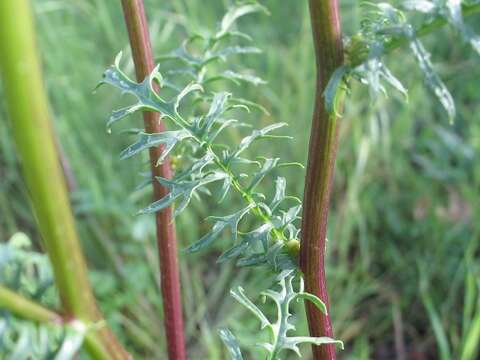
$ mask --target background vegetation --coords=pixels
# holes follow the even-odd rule
[[[436,67],[455,98],[459,116],[452,127],[435,98],[429,95],[414,71],[412,55],[399,49],[391,55],[389,65],[409,89],[409,105],[399,98],[380,99],[373,107],[366,90],[354,91],[343,119],[329,234],[328,273],[335,336],[346,343],[343,359],[395,358],[460,358],[466,344],[479,342],[470,329],[480,332],[480,306],[475,309],[479,291],[480,215],[479,211],[480,167],[477,161],[480,150],[479,66],[477,56],[453,31],[439,31],[425,40]],[[117,155],[127,144],[128,138],[106,134],[104,121],[119,97],[105,89],[92,92],[102,73],[120,50],[129,53],[119,2],[103,0],[36,0],[37,27],[56,130],[76,181],[72,197],[96,295],[108,320],[136,358],[152,358],[164,340],[158,284],[153,217],[132,215],[148,200],[147,190],[134,191],[142,168],[136,159],[121,163]],[[305,162],[314,90],[314,60],[306,2],[266,0],[272,15],[247,17],[241,22],[265,53],[246,60],[269,84],[261,87],[246,86],[240,90],[266,107],[275,119],[288,122],[295,139],[276,148],[254,147],[251,153],[276,154],[289,161]],[[227,295],[231,285],[247,277],[252,288],[266,288],[271,280],[253,271],[239,270],[230,265],[215,265],[215,259],[224,247],[193,255],[181,255],[181,271],[189,352],[193,359],[224,359],[224,351],[215,329],[227,324],[245,345],[258,342],[258,324]],[[0,93],[0,241],[5,242],[19,230],[29,235],[38,249],[41,245],[31,212]],[[178,47],[186,29],[212,28],[231,1],[151,0],[146,2],[155,52],[158,56]],[[213,202],[197,202],[178,218],[177,229],[181,249],[199,238],[205,229],[202,218],[222,212]],[[358,1],[342,0],[342,14],[345,32],[351,34],[360,27],[361,11]],[[287,174],[290,193],[302,196],[304,175],[294,168]],[[258,127],[269,124],[273,119],[257,113]],[[478,16],[469,22],[480,30]],[[306,328],[305,320],[299,317],[297,327]],[[131,75],[134,64],[126,65]],[[225,210],[234,206],[224,202]]]

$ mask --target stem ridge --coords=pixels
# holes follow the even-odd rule
[[[329,305],[325,274],[325,255],[327,222],[336,153],[338,145],[338,121],[336,113],[329,113],[325,107],[324,92],[333,73],[343,62],[343,50],[338,0],[309,0],[310,10],[317,68],[317,80],[314,110],[309,148],[303,207],[302,226],[302,244],[300,250],[300,266],[304,274],[306,291],[319,297],[329,309]],[[330,316],[322,313],[314,306],[307,304],[306,309],[310,332],[311,336],[319,337],[324,336],[333,337],[333,332]],[[325,345],[320,347],[313,346],[314,360],[335,360],[335,345]]]
[[[174,360],[181,360],[186,359],[184,325],[182,309],[176,238],[174,225],[172,219],[172,209],[168,207],[156,213],[156,226],[161,278],[161,286],[164,310],[164,319],[169,359]],[[138,81],[143,81],[155,68],[153,55],[144,7],[143,0],[122,0],[122,5],[127,28]],[[155,177],[160,177],[168,179],[172,178],[172,172],[169,159],[165,159],[157,166],[158,161],[162,156],[165,146],[160,145],[155,147],[151,147],[149,151],[153,181],[154,200],[158,200],[167,195],[169,191],[157,181],[155,181]],[[147,133],[161,133],[165,131],[165,126],[160,120],[160,114],[156,112],[143,112],[145,129]]]

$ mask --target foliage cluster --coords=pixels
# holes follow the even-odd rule
[[[30,321],[19,319],[5,310],[0,310],[0,346],[2,358],[17,359],[26,359],[30,358],[64,360],[73,358],[82,345],[86,329],[84,325],[78,321],[64,324],[36,324]],[[0,245],[0,277],[4,286],[17,291],[42,304],[57,305],[57,296],[53,286],[53,278],[50,263],[47,255],[31,251],[31,240],[24,233],[15,233],[8,242]]]
[[[339,68],[333,76],[330,83],[325,92],[327,108],[331,111],[335,111],[339,87],[343,87],[342,83],[353,79],[368,86],[371,97],[375,99],[380,93],[388,94],[384,84],[388,84],[407,98],[409,93],[402,83],[387,67],[384,59],[386,54],[400,45],[408,44],[425,79],[425,83],[437,98],[447,113],[450,123],[454,121],[456,114],[455,103],[447,87],[436,72],[430,59],[432,55],[426,49],[419,37],[437,28],[444,20],[459,33],[464,41],[469,43],[480,56],[480,37],[465,23],[463,15],[464,11],[468,12],[478,1],[439,0],[431,1],[402,1],[398,8],[387,2],[374,3],[366,1],[362,2],[365,14],[359,33],[346,40],[346,58],[345,65]],[[421,27],[415,28],[409,20],[406,13],[419,12],[424,16]]]
[[[120,56],[116,58],[115,65],[105,72],[102,83],[108,84],[135,98],[137,103],[113,112],[107,124],[108,130],[117,121],[137,111],[155,111],[160,113],[163,121],[169,121],[177,129],[155,134],[148,134],[134,129],[129,132],[136,133],[139,140],[121,152],[121,158],[128,158],[154,146],[164,145],[165,149],[159,162],[164,161],[173,149],[182,156],[181,165],[172,179],[155,178],[170,190],[168,195],[139,211],[142,215],[162,210],[178,201],[173,216],[179,215],[188,205],[192,198],[201,194],[212,195],[207,185],[218,182],[222,184],[216,195],[220,203],[233,191],[237,193],[246,205],[227,216],[213,216],[209,218],[214,224],[210,231],[185,250],[189,252],[197,252],[212,244],[226,229],[230,234],[234,244],[218,258],[218,262],[239,258],[236,262],[238,266],[259,266],[266,265],[278,274],[282,290],[278,293],[271,290],[263,293],[274,301],[278,308],[278,317],[275,323],[270,323],[262,312],[239,290],[231,294],[261,320],[262,328],[268,327],[271,332],[271,343],[263,345],[271,359],[277,359],[281,350],[288,349],[299,353],[298,344],[305,343],[321,344],[342,343],[329,338],[292,337],[287,333],[295,327],[287,321],[291,317],[289,303],[296,298],[311,301],[326,313],[326,307],[320,299],[303,291],[295,292],[292,286],[299,246],[299,230],[296,225],[301,209],[300,200],[285,194],[286,180],[282,177],[275,178],[275,191],[270,198],[256,190],[261,181],[280,168],[300,165],[295,163],[282,163],[279,158],[259,157],[253,160],[243,157],[244,153],[254,142],[265,139],[288,139],[288,136],[274,135],[274,131],[285,126],[285,123],[277,123],[251,132],[240,141],[238,145],[230,146],[219,142],[223,131],[233,127],[251,127],[246,123],[235,118],[255,107],[262,108],[249,100],[236,98],[226,92],[210,92],[208,86],[213,82],[225,80],[250,83],[257,86],[265,81],[251,74],[227,70],[219,74],[210,74],[208,66],[213,62],[226,60],[232,55],[260,53],[258,48],[231,44],[232,39],[252,40],[248,35],[232,29],[236,20],[247,14],[267,10],[259,4],[253,3],[232,7],[223,18],[217,30],[212,33],[193,34],[181,46],[162,58],[178,60],[182,67],[171,70],[162,76],[158,67],[141,83],[136,83],[120,70]],[[253,229],[239,229],[242,222],[247,215],[255,219]],[[163,94],[166,87],[175,93],[168,101]],[[181,74],[191,81],[186,85],[181,85]],[[155,90],[156,84],[160,85],[161,95]],[[226,341],[227,345],[232,346],[232,341]],[[231,353],[240,353],[237,348]],[[285,207],[289,202],[294,204]]]
[[[471,160],[477,150],[474,143],[473,148],[465,144],[469,137],[462,133],[463,125],[460,127],[446,129],[443,125],[437,125],[431,130],[420,128],[422,125],[418,118],[413,126],[402,125],[398,122],[394,126],[390,124],[385,125],[385,118],[388,118],[386,113],[376,114],[370,126],[371,134],[359,134],[359,125],[349,124],[349,135],[352,131],[356,141],[360,141],[358,149],[360,149],[353,179],[360,180],[360,184],[348,187],[351,189],[345,194],[347,209],[346,212],[348,219],[343,224],[341,231],[336,231],[335,234],[350,234],[349,238],[359,239],[360,243],[345,242],[351,245],[335,245],[335,251],[356,253],[357,250],[362,256],[362,260],[351,264],[357,266],[353,269],[350,278],[358,282],[338,280],[338,289],[333,289],[335,298],[340,299],[337,305],[340,313],[336,321],[340,338],[351,341],[354,348],[349,350],[357,354],[368,352],[366,349],[373,348],[367,339],[378,338],[385,335],[380,332],[392,325],[385,319],[389,318],[391,308],[384,304],[382,308],[371,312],[372,319],[378,319],[378,322],[371,321],[380,325],[373,330],[362,322],[362,314],[357,314],[351,309],[356,306],[347,307],[341,299],[349,296],[343,296],[347,293],[351,294],[350,299],[361,299],[362,294],[367,298],[372,292],[370,275],[367,279],[360,274],[365,270],[362,266],[369,263],[373,253],[376,253],[376,265],[371,270],[372,274],[380,271],[379,267],[393,264],[391,273],[385,277],[389,277],[386,282],[390,282],[393,277],[394,281],[399,281],[406,293],[401,293],[404,298],[398,305],[400,309],[404,309],[404,320],[423,322],[420,314],[412,319],[412,315],[407,316],[405,313],[421,313],[417,303],[414,308],[415,311],[411,312],[409,307],[419,293],[412,281],[417,276],[418,269],[415,266],[416,262],[426,261],[429,265],[443,258],[442,265],[435,266],[434,269],[422,268],[422,273],[429,273],[429,278],[422,282],[422,302],[428,310],[428,316],[434,325],[436,341],[441,344],[442,357],[448,359],[450,355],[460,357],[463,351],[467,354],[470,350],[470,359],[475,359],[475,340],[469,342],[462,340],[462,335],[469,339],[475,339],[476,329],[480,328],[476,324],[478,324],[478,309],[475,310],[475,301],[470,300],[475,298],[478,293],[478,284],[476,285],[475,279],[478,278],[478,270],[472,260],[467,263],[459,262],[458,259],[463,259],[463,254],[457,256],[456,252],[450,249],[462,249],[464,239],[466,238],[465,231],[470,231],[470,225],[456,224],[450,230],[435,217],[430,215],[424,221],[429,223],[411,227],[410,210],[421,211],[416,207],[411,209],[415,200],[412,196],[406,197],[398,193],[413,188],[425,193],[427,197],[437,196],[439,200],[434,200],[432,207],[441,207],[440,193],[447,193],[446,189],[430,185],[430,182],[434,183],[445,181],[449,186],[461,187],[461,196],[472,196],[471,189],[475,182],[464,178],[461,171],[470,167]],[[100,220],[105,228],[111,229],[112,234],[115,234],[119,240],[122,237],[130,238],[132,233],[138,238],[138,233],[149,233],[150,223],[141,217],[134,220],[125,220],[125,214],[131,212],[132,203],[136,195],[125,198],[123,190],[131,180],[131,170],[112,169],[111,157],[105,155],[103,151],[100,153],[94,149],[99,148],[90,145],[105,141],[99,134],[100,132],[91,131],[91,134],[82,134],[78,140],[65,136],[62,139],[67,145],[68,149],[74,149],[73,153],[81,153],[82,157],[76,166],[80,169],[84,164],[97,162],[102,165],[100,170],[102,176],[114,179],[108,183],[118,184],[118,179],[122,178],[122,186],[114,186],[104,192],[109,195],[102,195],[103,184],[95,183],[94,177],[88,176],[84,178],[81,176],[87,172],[79,170],[80,178],[85,188],[89,188],[91,193],[81,192],[74,194],[78,213],[82,215],[88,214],[90,210]],[[83,224],[83,230],[91,235],[99,244],[86,243],[95,249],[90,252],[100,268],[105,266],[105,257],[97,255],[106,251],[109,254],[106,258],[108,262],[115,264],[120,278],[127,276],[130,283],[140,286],[137,278],[155,278],[150,272],[151,269],[146,269],[143,252],[138,250],[138,244],[119,245],[114,235],[106,235],[97,222],[90,218]],[[363,40],[356,40],[355,36],[348,41],[347,54],[350,57],[354,53],[361,58],[350,62],[352,65],[347,72],[363,82],[368,82],[374,97],[376,93],[383,92],[383,85],[380,80],[387,78],[389,83],[404,93],[405,87],[395,80],[393,73],[403,80],[406,72],[397,66],[391,67],[391,71],[386,67],[386,56],[389,51],[401,43],[408,45],[408,37],[403,34],[388,35],[383,51],[377,59],[380,63],[372,62],[370,68],[380,69],[373,73],[364,72],[365,67],[369,67],[364,61],[366,55],[371,60],[370,53]],[[388,151],[396,151],[398,158],[394,162],[391,157],[392,169],[390,175],[384,175],[385,164],[383,162],[388,154],[379,155],[368,152],[369,146],[384,146],[383,140],[381,142],[383,145],[373,144],[375,138],[376,120],[389,128],[381,130],[395,132],[398,136],[411,136],[413,132],[420,132],[415,139],[419,142],[405,150],[405,143],[394,137]],[[429,288],[425,284],[433,278],[437,284],[455,272],[455,278],[452,283],[449,282],[453,289],[463,289],[462,276],[465,275],[465,307],[462,321],[459,320],[450,321],[457,312],[459,304],[452,292],[445,301],[444,292]],[[416,4],[415,10],[424,14],[427,12],[427,21],[425,22],[428,30],[429,25],[435,27],[439,23],[439,19],[449,19],[444,11],[438,11],[442,2],[431,2],[430,1],[403,2],[410,3],[410,9]],[[109,21],[113,20],[104,15],[108,6],[102,7],[101,2],[95,5],[95,14],[99,14],[100,22],[98,33],[106,34],[100,41],[102,44],[108,44],[105,48],[110,48],[110,51],[118,46],[115,36],[112,36],[112,28],[108,28]],[[193,99],[184,99],[179,111],[182,113],[185,105],[189,109],[197,105],[201,108],[192,110],[198,116],[207,112],[211,106],[211,101],[215,97],[210,94],[194,93],[190,95]],[[83,94],[70,88],[65,95],[71,102],[61,103],[61,98],[52,90],[55,106],[58,110],[60,119],[63,120],[64,114],[74,106],[76,109]],[[175,86],[178,90],[183,88],[185,84],[174,84],[169,82],[174,78],[174,72],[170,74],[163,71],[167,58],[183,56],[179,51],[160,58],[162,60],[162,73],[164,76],[163,82],[165,86],[160,94],[175,94]],[[178,159],[181,170],[184,165],[192,165],[190,157],[193,149],[191,147],[199,149],[192,138],[186,140],[194,144],[188,144],[186,150],[187,156],[183,152],[183,146],[178,142],[175,150],[171,150],[176,162]],[[299,71],[299,65],[295,62],[295,66],[287,62],[292,60],[288,58],[281,63],[287,75],[302,82],[303,77],[307,81],[309,78],[307,70]],[[410,102],[413,108],[422,108],[421,116],[428,117],[424,106],[429,106],[428,99],[422,98],[420,91],[414,86],[409,93]],[[252,83],[260,84],[262,82],[258,77],[252,78],[250,72],[235,72],[233,73],[221,74],[222,79],[230,79],[232,82],[246,82],[248,76]],[[91,105],[83,103],[84,106],[78,114],[70,114],[70,119],[78,116],[78,127],[85,125],[86,118],[90,119]],[[181,76],[188,83],[191,80],[202,84],[203,80],[197,80],[197,73],[195,69],[188,74],[185,68],[181,69]],[[11,212],[21,219],[28,218],[28,211],[22,208],[22,204],[17,204]],[[343,170],[344,166],[353,165],[347,161],[350,158],[349,150],[345,150],[340,164],[340,171],[347,174],[351,172]],[[75,5],[74,10],[83,15],[93,10],[94,5]],[[122,304],[112,304],[111,299],[118,300],[119,296],[105,296],[107,306],[118,308],[126,306],[126,299]],[[123,323],[127,331],[140,330],[139,335],[142,329],[140,327],[145,325],[143,320],[137,324]],[[75,127],[69,128],[66,122],[59,121],[60,130],[64,134],[75,131]],[[346,270],[343,267],[335,267],[332,277],[342,278],[342,272],[350,272],[351,269]],[[58,54],[47,59],[47,64],[52,71],[57,67],[54,61],[58,61]],[[38,8],[53,19],[56,15],[55,11],[39,5]],[[418,172],[428,180],[417,179],[415,181],[404,178]],[[253,104],[244,101],[235,101],[226,106],[245,105],[253,109]],[[2,149],[7,149],[2,154],[9,154],[9,139],[2,138]],[[149,312],[158,305],[150,296],[142,301],[152,301],[147,307]],[[307,101],[300,105],[297,102],[294,107],[297,115],[300,108],[308,108],[310,104]],[[62,84],[63,76],[61,73],[54,79],[50,81],[57,86]],[[405,112],[405,110],[398,111],[397,117],[402,117],[409,120],[411,114]],[[10,218],[10,211],[5,212],[6,217],[2,219],[2,228],[7,219],[11,219],[7,223],[12,224],[15,221]],[[379,214],[386,214],[386,224],[384,226],[378,223]],[[309,58],[298,54],[304,54],[299,50],[291,55],[294,59]],[[361,309],[361,313],[369,311],[365,301],[356,307]],[[365,185],[371,177],[366,172],[378,177],[374,184]],[[416,27],[416,39],[423,35],[423,26]],[[216,85],[213,79],[202,86],[205,90]],[[222,337],[227,341],[232,341],[228,331],[222,330]],[[91,76],[92,66],[87,66],[82,76]],[[200,38],[187,45],[187,50],[199,44]],[[143,338],[153,337],[151,334],[156,331],[161,335],[161,330],[155,330],[154,326],[148,329],[152,331],[149,336],[144,336]],[[237,118],[240,108],[229,109],[229,114],[234,113]],[[243,226],[250,226],[258,218],[251,216],[252,220],[245,218],[249,223]],[[378,237],[378,234],[382,234],[382,241],[380,245],[372,239]],[[360,110],[352,110],[358,116],[365,116],[366,113]],[[123,272],[118,264],[123,262],[129,268]],[[359,207],[365,210],[361,214],[350,212]],[[241,242],[245,234],[239,231],[237,244]],[[121,254],[112,254],[113,242]],[[129,292],[130,302],[137,304],[137,299]],[[208,326],[202,324],[202,334],[208,334]],[[78,77],[76,83],[83,87],[84,78]],[[209,347],[208,336],[202,337],[202,346],[207,343]],[[340,222],[344,210],[339,206],[338,217]],[[405,237],[416,244],[406,244],[401,241]],[[467,90],[458,92],[462,94],[462,99],[469,96]],[[476,252],[474,246],[468,250],[469,257]],[[287,101],[283,101],[283,110],[290,109]],[[272,59],[268,62],[274,68],[279,65]],[[232,132],[244,131],[242,126],[232,129]],[[81,50],[80,55],[91,50],[88,46]],[[2,188],[7,189],[11,181],[2,183]],[[388,191],[391,199],[384,199],[384,191]],[[43,41],[48,45],[53,36],[46,36],[47,39]],[[2,192],[1,196],[7,198],[11,191]],[[354,48],[353,44],[358,43],[359,52],[351,50]],[[18,195],[16,188],[21,182],[18,178],[15,184],[15,193]],[[376,13],[378,5],[366,7],[371,10],[373,8]],[[375,305],[382,304],[383,299],[375,300]],[[463,112],[471,108],[461,104]],[[231,202],[238,205],[239,202],[234,196]],[[400,152],[407,150],[408,154],[404,156],[399,155]],[[434,257],[428,249],[436,248]],[[133,259],[140,259],[135,266],[132,265]],[[196,319],[202,312],[200,311],[191,317]],[[12,179],[14,175],[11,171],[8,174],[8,179]],[[301,97],[301,89],[296,87],[294,80],[294,89],[298,90]],[[398,14],[399,9],[408,10],[400,7],[392,12]],[[231,348],[236,353],[236,345],[232,343]],[[72,68],[68,61],[65,66],[66,69]],[[358,332],[358,327],[365,329],[366,336],[363,331]],[[377,291],[382,284],[376,281]],[[181,62],[188,68],[188,60]],[[455,351],[465,345],[466,350]],[[69,74],[69,79],[74,79],[75,74]],[[236,63],[234,57],[227,63]],[[108,51],[105,50],[104,58],[108,58]],[[138,310],[139,312],[131,316],[135,317],[144,310]],[[249,53],[257,53],[257,50],[248,50]],[[460,89],[457,81],[454,89]],[[98,106],[96,111],[100,113],[102,108]],[[464,4],[473,4],[478,2],[464,2]],[[292,173],[298,170],[294,168],[289,170]],[[445,245],[437,247],[439,241]],[[176,21],[183,21],[175,18],[170,25]],[[169,35],[167,30],[161,36]],[[122,140],[115,140],[110,143],[121,142]],[[395,175],[402,180],[395,181]],[[92,151],[86,152],[84,150],[87,147]],[[182,10],[181,5],[178,5],[177,10]],[[448,100],[449,107],[454,102]],[[134,132],[141,137],[142,134],[137,131]],[[81,151],[76,148],[79,142]],[[389,8],[380,8],[381,12]],[[248,164],[236,164],[240,167]],[[101,242],[107,238],[107,244]],[[284,254],[290,255],[284,248]],[[426,259],[420,259],[418,253]],[[350,255],[343,257],[347,261]],[[367,25],[364,30],[368,35]],[[423,55],[428,61],[428,54]],[[475,132],[475,127],[468,128]],[[9,169],[16,166],[9,164]],[[142,286],[147,286],[147,279]],[[11,229],[14,225],[9,225],[7,228]],[[117,172],[123,171],[120,177]],[[341,186],[344,180],[338,181]],[[289,183],[290,190],[294,185]],[[299,126],[292,125],[295,130]],[[356,71],[361,70],[357,77]],[[95,128],[95,124],[91,123],[92,128]],[[396,255],[403,253],[401,258]],[[342,288],[345,292],[338,293]],[[475,179],[475,174],[469,174]],[[342,83],[346,78],[342,76]],[[358,99],[358,95],[351,95]],[[401,207],[400,211],[394,207]],[[356,300],[349,300],[354,304]],[[122,321],[126,321],[122,314]],[[52,49],[57,48],[50,44]],[[185,222],[192,220],[189,217]],[[410,270],[404,271],[407,266]],[[198,297],[198,288],[195,297]],[[432,239],[421,240],[428,237]],[[186,100],[189,100],[190,103],[186,104]],[[204,52],[200,52],[200,58]],[[368,164],[364,165],[368,158]],[[112,241],[112,244],[108,244],[108,241]],[[229,101],[234,99],[230,96]],[[453,163],[461,165],[454,166]],[[450,198],[450,187],[448,193]],[[429,343],[433,340],[427,339]],[[67,32],[72,29],[65,29]],[[379,281],[383,278],[383,273]],[[194,277],[193,281],[199,277]],[[401,23],[398,26],[404,26]],[[70,50],[79,50],[74,48]],[[88,91],[88,85],[85,90]]]

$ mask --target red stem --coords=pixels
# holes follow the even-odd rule
[[[164,313],[164,323],[166,332],[169,360],[185,360],[186,356],[180,286],[175,230],[173,225],[171,207],[156,213],[156,225],[161,277],[161,285]],[[128,31],[138,81],[143,81],[145,77],[154,70],[154,61],[148,28],[144,8],[143,0],[122,0],[124,15]],[[170,162],[167,158],[160,166],[156,166],[157,160],[162,153],[163,147],[150,148],[150,157],[153,180],[154,197],[156,201],[168,194],[168,190],[160,185],[154,178],[158,176],[171,179],[172,174]],[[154,112],[144,112],[144,121],[146,132],[151,133],[159,133],[165,130],[164,124],[160,121],[159,114]]]
[[[343,63],[343,53],[338,4],[338,0],[310,0],[310,10],[317,65],[317,85],[315,101],[315,108],[313,116],[306,178],[302,227],[302,241],[300,257],[300,263],[305,279],[306,291],[316,295],[325,302],[329,309],[324,263],[328,214],[338,139],[338,127],[337,116],[328,113],[325,108],[323,93],[332,74]],[[322,314],[313,304],[308,304],[306,309],[310,332],[312,336],[324,336],[333,337],[333,332],[330,316]],[[313,346],[314,360],[334,360],[336,357],[334,345]]]

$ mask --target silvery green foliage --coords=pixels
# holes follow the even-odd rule
[[[430,0],[414,1],[408,0],[403,2],[403,7],[408,10],[418,11],[432,17],[436,17],[439,16],[445,18],[449,23],[452,26],[460,33],[466,42],[470,43],[473,49],[480,55],[480,36],[474,33],[472,29],[464,22],[462,11],[462,4],[471,4],[478,3],[478,1],[446,0]]]
[[[291,270],[287,270],[278,274],[277,283],[278,290],[271,289],[264,291],[261,295],[266,299],[272,300],[276,308],[276,317],[274,321],[270,320],[246,295],[242,287],[239,287],[235,290],[231,290],[231,294],[238,302],[244,306],[260,321],[262,330],[267,330],[269,335],[270,342],[258,344],[266,350],[268,355],[267,359],[280,359],[280,354],[285,350],[291,350],[301,357],[299,346],[301,344],[313,344],[317,345],[330,344],[336,344],[343,348],[343,342],[326,337],[290,336],[288,332],[296,330],[290,320],[292,316],[291,309],[292,302],[301,300],[305,301],[309,301],[325,314],[327,313],[326,305],[315,296],[304,292],[303,283],[303,279],[299,276],[299,289],[295,290],[293,283],[295,279],[295,271]],[[242,359],[232,334],[223,329],[222,338],[232,354],[238,354],[232,359]]]
[[[121,158],[130,157],[159,144],[165,145],[165,150],[168,154],[177,146],[183,146],[183,150],[189,151],[187,165],[178,171],[172,179],[157,178],[155,179],[170,190],[168,195],[139,211],[142,214],[156,212],[176,203],[174,215],[180,214],[188,205],[193,197],[202,192],[209,192],[207,186],[218,182],[222,184],[217,197],[221,202],[232,190],[236,192],[245,200],[245,205],[229,215],[209,218],[215,222],[212,229],[196,243],[190,246],[186,251],[193,252],[204,248],[219,238],[224,230],[228,229],[234,242],[232,248],[220,257],[219,261],[241,257],[237,264],[244,265],[270,264],[275,268],[291,268],[295,266],[291,258],[285,251],[284,246],[286,242],[297,237],[299,231],[296,225],[300,208],[298,204],[299,200],[285,194],[286,183],[282,177],[277,179],[275,196],[269,201],[256,190],[261,181],[274,170],[287,166],[294,166],[298,164],[283,163],[277,158],[260,158],[249,160],[243,157],[244,152],[254,143],[263,139],[282,139],[287,137],[273,134],[279,129],[287,125],[283,123],[273,124],[251,132],[242,139],[238,145],[231,147],[215,143],[217,138],[227,128],[244,124],[239,120],[227,117],[233,110],[247,107],[232,100],[231,94],[224,92],[216,93],[212,96],[206,95],[201,85],[192,81],[169,100],[161,98],[153,89],[154,80],[163,85],[163,80],[158,68],[140,84],[133,81],[120,70],[120,56],[114,65],[106,71],[102,82],[111,85],[136,98],[137,102],[130,106],[113,112],[108,122],[108,127],[128,115],[141,110],[157,111],[162,114],[163,121],[168,120],[178,129],[158,134],[137,133],[138,140],[122,152]],[[247,232],[240,232],[238,228],[242,220],[248,216],[257,220],[259,227]],[[190,100],[187,108],[193,108],[191,117],[180,114],[181,104]],[[236,171],[239,165],[248,165],[253,169],[250,175]],[[208,109],[200,116],[201,108],[195,104],[208,104]],[[284,207],[289,202],[295,205]]]
[[[0,243],[0,276],[3,285],[13,289],[17,289],[27,294],[32,294],[37,299],[47,296],[51,302],[51,289],[52,291],[53,278],[49,260],[45,255],[31,251],[32,245],[30,239],[24,233],[17,233],[6,243]]]
[[[74,359],[78,353],[83,343],[86,330],[83,324],[79,323],[66,326],[49,326],[36,324],[30,321],[18,319],[6,312],[0,310],[0,346],[2,358],[9,359],[43,359],[66,360]]]
[[[254,54],[259,54],[262,52],[258,47],[239,45],[223,45],[225,41],[237,38],[249,42],[252,40],[250,36],[234,29],[235,22],[241,17],[253,13],[261,12],[268,13],[267,9],[256,2],[252,2],[241,5],[232,7],[224,16],[217,29],[213,32],[196,33],[189,37],[180,47],[161,57],[160,60],[167,60],[171,59],[178,60],[185,65],[167,73],[172,75],[183,74],[190,76],[193,81],[203,86],[219,80],[228,80],[234,83],[246,82],[255,85],[265,84],[265,81],[249,72],[239,72],[231,70],[227,70],[217,74],[210,74],[208,71],[208,65],[217,62],[226,62],[228,58],[235,55]],[[197,53],[190,51],[189,46],[200,41],[204,47],[204,50]],[[176,86],[172,84],[166,84],[169,85]]]
[[[298,198],[286,194],[286,179],[275,175],[273,194],[266,196],[258,191],[259,184],[283,167],[300,165],[296,163],[286,163],[277,158],[258,157],[254,159],[247,159],[247,150],[254,144],[261,141],[290,138],[278,132],[288,124],[275,123],[259,129],[254,129],[239,118],[254,109],[266,112],[262,106],[248,100],[235,97],[229,92],[209,92],[211,83],[224,80],[237,84],[243,82],[257,86],[265,82],[250,71],[228,70],[213,74],[210,64],[224,63],[231,56],[261,53],[258,48],[242,44],[251,41],[251,37],[234,29],[236,21],[242,16],[257,12],[267,12],[264,7],[255,2],[251,2],[232,7],[223,18],[215,31],[192,35],[177,49],[159,58],[163,64],[179,63],[180,67],[167,70],[161,74],[159,65],[141,84],[133,80],[120,70],[120,55],[116,59],[115,64],[105,72],[101,84],[107,84],[134,98],[135,102],[131,105],[113,112],[107,123],[108,129],[122,118],[138,111],[158,111],[170,130],[159,134],[148,134],[135,130],[130,132],[138,137],[135,142],[121,153],[121,158],[128,158],[157,145],[163,145],[165,149],[159,162],[166,160],[166,154],[181,154],[182,162],[172,179],[156,178],[159,183],[169,189],[169,194],[141,210],[141,214],[156,212],[174,204],[174,215],[178,216],[189,204],[194,197],[212,196],[220,203],[228,196],[239,196],[242,201],[234,201],[239,206],[228,215],[212,216],[207,219],[212,225],[210,231],[188,247],[187,252],[199,251],[218,241],[223,234],[228,233],[231,242],[226,251],[218,258],[218,262],[235,260],[238,266],[267,266],[276,273],[297,268],[297,260],[288,249],[288,242],[298,240],[301,205]],[[287,322],[290,315],[289,303],[295,298],[309,299],[324,309],[324,304],[317,298],[304,292],[294,293],[289,275],[281,275],[280,284],[284,289],[280,292],[268,291],[264,294],[270,297],[280,309],[277,322],[268,324],[273,336],[269,352],[274,360],[281,350],[288,349],[298,352],[298,344],[305,342],[319,344],[334,340],[286,336],[294,328]],[[234,335],[225,328],[219,334],[229,350],[232,359],[243,359]],[[221,143],[223,132],[235,127],[246,134],[237,144],[227,145]],[[242,298],[241,289],[231,293],[238,299]],[[160,93],[154,90],[155,83],[160,86]],[[232,41],[239,41],[242,45],[231,45]],[[175,93],[168,98],[163,93]],[[181,84],[186,77],[189,82]],[[256,316],[261,313],[257,307]]]
[[[83,343],[86,328],[81,322],[73,322],[67,325],[50,325],[36,324],[30,321],[19,319],[5,310],[0,310],[0,346],[2,358],[15,359],[45,359],[66,360],[74,358]],[[17,233],[6,243],[0,244],[0,276],[3,285],[22,294],[27,297],[38,301],[42,299],[50,303],[55,303],[54,298],[52,273],[48,256],[32,251],[30,239],[24,233]]]
[[[387,94],[386,83],[407,97],[407,90],[403,85],[386,66],[384,58],[393,44],[404,42],[408,44],[425,78],[425,83],[441,103],[451,121],[455,119],[456,113],[454,101],[449,91],[435,70],[430,58],[430,54],[417,36],[415,29],[407,19],[407,11],[415,11],[425,14],[424,27],[439,19],[446,19],[472,46],[479,54],[480,44],[480,39],[464,22],[462,12],[462,2],[458,0],[424,0],[420,1],[401,1],[401,9],[385,2],[376,3],[362,2],[365,9],[365,17],[362,22],[360,32],[346,40],[346,63],[334,73],[325,92],[326,107],[331,112],[335,111],[336,99],[340,89],[345,87],[349,79],[353,78],[368,86],[372,98],[376,98],[379,93]]]
[[[146,134],[137,130],[137,141],[120,153],[122,158],[128,158],[159,144],[164,145],[164,152],[159,162],[163,161],[168,153],[180,149],[186,160],[183,168],[178,169],[173,179],[156,178],[158,182],[170,190],[168,195],[140,210],[140,214],[157,212],[175,203],[175,216],[179,215],[188,205],[193,198],[203,193],[210,194],[209,184],[221,183],[216,198],[221,201],[232,192],[239,194],[244,201],[244,205],[226,216],[213,216],[208,219],[213,225],[210,231],[188,248],[188,252],[198,251],[210,245],[227,230],[233,242],[232,247],[219,258],[220,262],[239,257],[238,265],[251,265],[270,264],[276,269],[295,268],[293,260],[283,247],[287,241],[297,238],[299,230],[297,226],[300,212],[299,200],[285,194],[286,182],[281,176],[276,179],[276,191],[270,200],[257,191],[258,185],[274,171],[287,166],[299,166],[295,163],[283,163],[277,158],[258,158],[251,160],[244,157],[245,152],[253,144],[264,139],[285,139],[290,138],[276,133],[287,124],[275,123],[260,129],[248,130],[245,136],[237,145],[229,146],[217,142],[223,131],[233,127],[243,126],[246,130],[251,126],[232,116],[248,114],[250,101],[235,99],[230,93],[224,92],[210,94],[205,90],[215,76],[208,71],[208,65],[231,55],[250,53],[259,51],[240,46],[221,47],[226,37],[239,37],[247,40],[247,35],[231,30],[233,23],[239,16],[256,11],[265,11],[259,4],[248,4],[233,8],[226,14],[217,31],[211,34],[196,35],[191,38],[205,42],[204,54],[191,54],[185,45],[162,58],[175,58],[189,68],[181,70],[191,75],[193,81],[182,87],[174,83],[176,71],[171,71],[167,80],[161,75],[158,67],[141,83],[135,82],[120,70],[120,56],[116,60],[115,65],[106,71],[102,82],[133,96],[137,100],[134,104],[113,112],[107,124],[108,128],[124,117],[137,111],[156,111],[162,114],[163,121],[168,121],[175,129],[158,134]],[[153,90],[154,81],[164,87],[179,89],[171,99],[165,99]],[[259,226],[248,231],[240,231],[241,223],[247,217],[251,217]],[[245,167],[251,167],[250,173],[246,173]],[[235,75],[235,81],[241,78]]]

